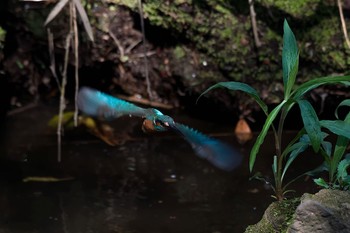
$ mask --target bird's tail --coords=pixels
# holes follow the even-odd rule
[[[238,167],[241,164],[243,156],[235,149],[229,145],[222,142],[216,139],[207,136],[202,133],[182,124],[176,123],[174,124],[173,129],[179,132],[183,136],[186,141],[188,141],[198,157],[206,159],[215,166],[223,170],[230,171]]]

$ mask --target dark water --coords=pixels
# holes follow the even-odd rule
[[[188,144],[182,139],[172,134],[144,135],[141,130],[141,121],[137,119],[123,119],[115,123],[120,132],[126,132],[133,138],[122,146],[112,147],[107,145],[82,129],[65,132],[62,145],[63,159],[61,163],[57,163],[56,131],[48,129],[47,122],[56,112],[56,108],[39,107],[9,117],[6,123],[5,139],[1,147],[0,224],[0,232],[8,233],[97,233],[128,232],[159,233],[163,232],[174,233],[180,232],[207,233],[243,232],[247,225],[256,223],[261,217],[266,207],[273,201],[271,189],[260,181],[249,181],[248,164],[248,155],[253,142],[248,143],[243,147],[238,145],[232,133],[234,126],[220,125],[182,117],[174,118],[205,132],[211,132],[215,135],[224,134],[220,139],[236,146],[246,157],[240,168],[231,173],[219,171],[208,163],[196,157]],[[272,141],[267,141],[258,160],[257,168],[267,174],[271,173],[271,165]],[[33,176],[63,178],[72,178],[71,180],[56,182],[23,182],[24,178]],[[297,191],[294,195],[315,190],[310,181],[302,181],[293,186]],[[313,159],[308,158],[296,165],[297,169],[291,170],[291,174],[299,174],[305,164],[310,163]]]

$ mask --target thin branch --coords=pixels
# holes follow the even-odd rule
[[[144,54],[145,54],[144,58],[145,66],[145,75],[147,88],[147,92],[150,100],[153,100],[153,97],[151,89],[151,85],[149,77],[149,75],[148,60],[146,54],[146,43],[145,30],[143,14],[143,9],[142,5],[141,0],[138,0],[138,6],[139,10],[141,27],[142,33],[142,38]]]
[[[72,10],[74,7],[72,0],[69,5],[70,7],[70,30],[69,34],[67,34],[65,47],[64,66],[62,73],[62,80],[60,94],[60,101],[58,119],[57,133],[57,137],[58,151],[57,149],[58,155],[58,159],[57,157],[58,162],[61,162],[61,145],[62,131],[62,127],[63,115],[65,107],[65,88],[67,81],[67,71],[69,56],[69,51],[71,39],[73,32],[73,21]]]
[[[258,49],[261,45],[261,41],[259,39],[257,26],[256,19],[256,15],[254,7],[254,0],[248,0],[250,8],[250,12],[252,27],[254,38],[255,44]]]
[[[34,103],[30,103],[22,107],[17,108],[12,110],[7,113],[7,116],[12,116],[26,111],[38,106],[38,103],[36,102],[32,102]]]
[[[122,60],[125,55],[124,49],[120,42],[117,38],[112,32],[113,31],[109,30],[109,34],[115,43],[120,53],[119,59],[122,61]]]
[[[348,47],[350,48],[350,43],[347,31],[347,29],[343,13],[342,4],[341,0],[337,0],[338,7],[339,11],[340,18],[341,20],[342,28],[344,36],[346,42]]]
[[[73,47],[75,58],[75,102],[74,121],[74,126],[77,127],[78,123],[78,103],[77,103],[79,87],[79,42],[77,24],[77,18],[76,9],[74,6],[72,9],[73,24],[74,36],[74,49]]]
[[[61,162],[61,145],[62,127],[63,115],[65,107],[65,88],[67,81],[67,70],[69,55],[69,51],[71,36],[71,34],[69,33],[66,38],[65,54],[64,61],[64,68],[62,72],[62,80],[60,100],[59,113],[58,118],[59,116],[57,129],[57,133],[58,139],[57,137],[58,147],[58,162]]]
[[[61,88],[60,83],[57,76],[56,69],[55,56],[54,47],[53,34],[50,29],[51,28],[47,28],[48,38],[49,53],[50,61],[50,67],[49,67],[52,74],[53,75],[58,86],[59,91]]]
[[[141,40],[137,40],[139,41],[135,41],[128,46],[125,51],[126,54],[130,53],[132,49],[133,49],[139,44],[143,41]]]

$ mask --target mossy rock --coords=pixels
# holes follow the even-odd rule
[[[301,199],[301,203],[296,210],[293,222],[289,227],[287,233],[307,232],[330,232],[345,233],[350,232],[350,223],[349,219],[350,215],[350,192],[346,191],[324,189],[314,195],[304,195]]]
[[[290,233],[299,232],[350,232],[350,223],[348,220],[350,216],[350,192],[337,190],[324,189],[315,194],[304,194],[301,198],[297,198],[289,200],[285,200],[280,202],[273,202],[266,210],[261,220],[256,224],[247,227],[245,233],[275,233],[286,232]]]
[[[300,202],[300,198],[296,198],[294,199],[286,200],[278,202],[273,202],[266,210],[261,220],[257,224],[249,226],[244,233],[274,233],[285,232],[288,226],[291,222],[293,217],[294,212]]]

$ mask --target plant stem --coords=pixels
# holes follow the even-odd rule
[[[275,134],[276,153],[277,159],[277,172],[278,173],[274,174],[275,178],[275,192],[277,200],[279,201],[283,200],[283,194],[282,179],[281,179],[283,163],[282,150],[282,132],[285,119],[287,114],[286,107],[283,107],[282,110],[280,117],[277,131],[277,135]]]

